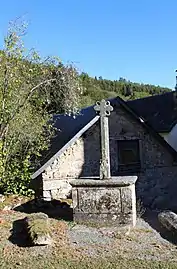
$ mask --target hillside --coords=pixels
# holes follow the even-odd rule
[[[94,78],[83,72],[80,76],[83,85],[85,90],[81,99],[81,107],[85,107],[95,103],[95,102],[104,98],[110,98],[114,97],[119,96],[125,100],[130,99],[135,99],[144,97],[149,96],[156,95],[171,91],[171,89],[158,86],[156,86],[148,84],[143,84],[132,82],[123,78],[119,78],[119,80],[113,80],[115,81],[104,79],[101,77],[96,77]]]

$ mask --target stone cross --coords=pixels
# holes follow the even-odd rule
[[[111,111],[113,111],[113,107],[111,106],[109,101],[102,100],[101,102],[97,102],[95,106],[94,107],[95,111],[99,112],[100,116],[101,134],[101,155],[100,174],[100,179],[108,179],[111,177],[110,170],[110,159],[109,140],[109,135],[108,116],[109,116]]]

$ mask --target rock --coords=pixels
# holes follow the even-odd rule
[[[34,213],[32,214],[31,214],[24,219],[29,237],[33,245],[51,245],[53,241],[51,237],[51,233],[49,223],[49,219],[47,215],[43,213]]]
[[[1,203],[5,201],[5,196],[1,194],[0,195],[0,201]]]
[[[38,236],[36,238],[35,237],[33,241],[34,245],[52,245],[53,241],[50,235],[48,233],[47,235],[43,235],[42,237],[42,235]]]
[[[161,223],[163,227],[165,227],[168,231],[177,232],[177,214],[173,213],[175,212],[169,211],[165,211],[158,214],[158,219],[160,223]]]

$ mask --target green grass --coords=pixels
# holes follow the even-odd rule
[[[79,259],[73,259],[62,257],[58,251],[58,256],[57,254],[46,257],[39,256],[34,258],[29,256],[25,257],[19,259],[19,257],[14,258],[10,258],[7,260],[1,259],[0,264],[0,268],[10,269],[11,268],[21,268],[30,269],[34,268],[41,269],[55,269],[53,268],[60,269],[83,269],[87,268],[94,269],[138,269],[144,268],[152,269],[172,269],[177,268],[177,263],[169,262],[146,261],[138,260],[129,260],[118,257],[117,256],[113,258],[112,257],[102,258],[101,257],[94,259],[83,257]]]

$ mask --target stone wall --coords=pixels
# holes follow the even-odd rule
[[[144,172],[139,174],[137,182],[136,187],[137,198],[142,200],[145,207],[167,209],[177,212],[177,198],[176,191],[177,171],[177,167],[175,166],[166,166],[162,167],[155,167],[150,169],[146,169]]]
[[[47,167],[42,176],[44,180],[53,180],[65,178],[77,178],[81,176],[98,176],[99,174],[100,147],[98,124],[90,128],[92,129],[88,131],[68,148],[66,151],[61,154],[59,158],[54,161],[51,165]]]
[[[170,154],[167,149],[162,146],[148,131],[133,118],[121,109],[120,108],[115,112],[113,112],[110,118],[109,125],[110,123],[110,145],[112,173],[116,173],[118,168],[117,145],[115,140],[139,139],[141,143],[140,144],[141,165],[143,169],[147,169],[155,167],[172,166],[173,162],[172,156]]]
[[[59,158],[55,160],[53,164],[47,167],[42,176],[44,180],[53,180],[67,178],[77,178],[80,173],[82,172],[82,168],[84,164],[84,141],[82,137],[81,137],[64,152],[61,154]]]
[[[66,178],[68,179],[51,180],[53,181],[47,180],[43,180],[43,185],[42,194],[43,198],[47,201],[49,201],[52,199],[58,199],[58,198],[62,199],[69,198],[71,195],[72,188],[70,184],[70,181],[73,179]]]
[[[118,176],[118,163],[117,140],[122,139],[140,139],[141,164],[142,170],[138,175],[137,186],[137,196],[142,199],[146,206],[150,205],[154,207],[163,206],[164,201],[160,201],[162,197],[170,196],[170,192],[166,194],[167,191],[174,191],[171,182],[175,183],[177,171],[177,167],[173,165],[173,159],[171,155],[164,146],[163,146],[139,123],[130,115],[119,107],[113,112],[109,118],[110,134],[110,145],[111,167],[111,175]],[[99,176],[100,148],[99,123],[98,122],[93,126],[80,138],[63,153],[60,156],[54,163],[47,168],[42,175],[43,182],[50,181],[54,181],[55,189],[45,189],[45,182],[43,191],[47,191],[46,195],[54,197],[67,197],[71,191],[69,181],[75,178],[82,177]]]

